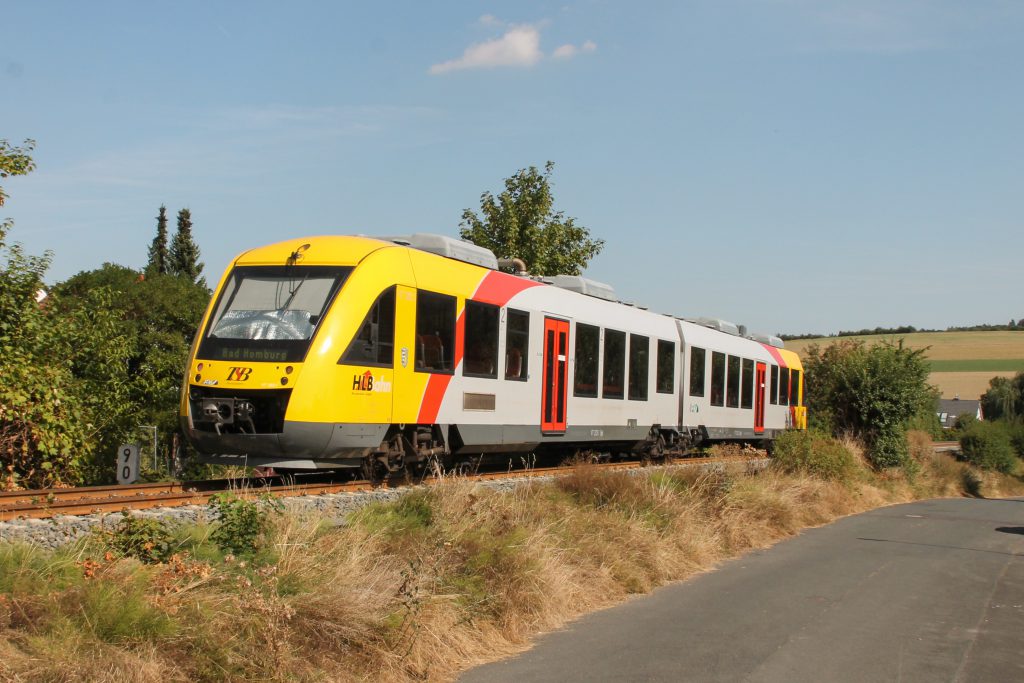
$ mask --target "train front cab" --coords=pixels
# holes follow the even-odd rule
[[[426,384],[426,378],[414,377],[410,363],[392,346],[366,348],[364,330],[393,320],[395,337],[411,337],[415,308],[415,282],[406,250],[374,240],[344,236],[309,239],[305,244],[283,243],[254,250],[239,257],[221,280],[197,336],[180,405],[181,423],[189,440],[208,462],[303,468],[358,466],[366,454],[379,447],[395,412],[407,417],[412,409],[410,405],[395,405],[393,397],[415,394],[412,384]],[[391,305],[395,314],[372,318]],[[394,387],[404,384],[413,391],[396,392]]]
[[[443,409],[473,409],[466,401],[488,399],[488,393],[470,393],[488,372],[497,378],[498,357],[491,358],[490,368],[463,366],[467,305],[486,314],[500,310],[511,296],[538,283],[381,241],[347,237],[310,238],[298,264],[282,266],[295,251],[293,243],[274,245],[242,255],[223,279],[201,328],[181,403],[181,420],[187,436],[206,461],[304,469],[360,466],[403,426],[411,429],[406,436],[418,447],[416,425],[433,429]],[[326,295],[307,308],[302,305],[304,288],[333,272],[334,287],[319,286]],[[560,391],[554,394],[554,427],[564,422],[565,370],[562,361]],[[246,284],[259,283],[264,299],[246,293]],[[446,391],[455,378],[468,392]],[[516,447],[499,439],[494,448]],[[292,327],[304,324],[301,336]],[[301,340],[271,338],[302,336]]]

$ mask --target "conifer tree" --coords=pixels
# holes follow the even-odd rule
[[[198,279],[203,269],[203,264],[199,262],[200,251],[192,236],[192,224],[190,210],[186,208],[179,211],[177,219],[177,231],[173,238],[169,252],[169,262],[168,273],[188,278],[195,283]]]
[[[148,256],[148,263],[145,270],[146,274],[151,276],[168,273],[169,267],[168,241],[166,207],[161,205],[157,219],[157,233],[149,249]]]

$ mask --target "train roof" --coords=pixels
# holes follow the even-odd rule
[[[236,265],[273,265],[289,263],[292,259],[304,265],[356,265],[374,251],[391,246],[412,248],[492,270],[499,270],[499,261],[492,251],[464,240],[428,233],[413,233],[399,236],[327,235],[299,238],[255,248],[243,253],[235,261]],[[610,285],[579,276],[557,275],[546,277],[535,277],[539,282],[577,293],[624,305],[635,306],[631,303],[618,300],[613,289]],[[708,328],[726,334],[783,349],[785,343],[776,336],[747,331],[745,326],[714,318],[679,318],[691,324]]]
[[[389,244],[378,239],[360,236],[324,235],[293,239],[255,248],[245,252],[235,259],[235,265],[285,265],[295,258],[294,262],[304,265],[356,265],[372,252],[388,246]]]

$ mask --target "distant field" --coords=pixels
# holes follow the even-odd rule
[[[1024,359],[972,359],[968,360],[929,360],[933,372],[1011,372],[1024,371]]]
[[[903,335],[880,335],[787,341],[785,347],[803,355],[812,344],[826,345],[839,340],[859,340],[871,343],[902,340],[910,348],[928,348],[927,354],[932,370],[930,381],[939,388],[943,398],[952,398],[957,395],[965,399],[976,399],[988,389],[990,378],[997,376],[1013,376],[1016,372],[1024,371],[1024,331],[989,331],[985,332],[957,332],[915,333]]]

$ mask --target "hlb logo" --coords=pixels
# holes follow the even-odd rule
[[[361,375],[355,375],[353,379],[353,390],[362,391],[373,391],[373,377],[371,371],[367,371]]]
[[[227,379],[229,381],[247,381],[252,371],[252,368],[244,367],[230,367]]]
[[[377,378],[373,377],[372,373],[368,370],[362,374],[353,375],[352,391],[375,392],[379,393],[386,392],[390,392],[392,388],[391,382],[386,380],[384,374]]]

